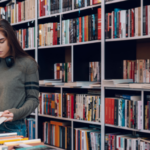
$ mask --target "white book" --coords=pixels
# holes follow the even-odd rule
[[[118,126],[122,126],[122,115],[121,108],[122,100],[120,99],[118,99]]]
[[[23,145],[24,143],[28,144],[33,143],[31,144],[36,143],[41,143],[41,139],[34,139],[30,140],[26,140],[22,141],[8,142],[5,142],[4,145],[9,146],[13,146],[11,145],[16,146],[22,143]]]
[[[135,8],[135,37],[139,36],[138,35],[138,8]]]
[[[116,84],[123,83],[133,83],[133,79],[113,79],[111,80],[103,80],[103,84],[106,86],[115,86]]]
[[[111,33],[111,37],[113,40],[113,36],[114,26],[113,20],[114,16],[114,12],[113,10],[111,14],[112,15],[111,19],[112,17],[111,22],[112,28]]]
[[[97,82],[92,82],[80,81],[76,81],[78,82],[73,82],[65,83],[64,86],[90,86],[88,85],[92,84]]]
[[[121,13],[121,36],[119,37],[123,38],[126,38],[126,10],[122,10]]]
[[[130,9],[128,9],[128,37],[130,37]]]

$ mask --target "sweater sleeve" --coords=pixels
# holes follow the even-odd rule
[[[20,109],[14,108],[8,110],[14,114],[14,116],[13,121],[21,119],[27,117],[29,115],[38,107],[39,101],[38,97],[39,93],[39,76],[37,64],[33,61],[32,61],[28,67],[27,67],[25,75],[25,89],[26,95],[25,102],[22,107],[18,108]]]

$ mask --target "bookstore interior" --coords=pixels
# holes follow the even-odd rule
[[[0,134],[0,150],[9,150],[13,149],[22,150],[34,149],[39,150],[114,150],[150,150],[150,0],[0,0],[0,18],[5,19],[10,23],[14,30],[21,47],[31,56],[36,60],[39,65],[39,105],[34,112],[29,115],[25,120],[27,128],[27,137],[20,136],[15,133],[6,133]]]

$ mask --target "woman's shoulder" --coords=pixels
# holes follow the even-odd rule
[[[21,66],[23,70],[26,74],[31,74],[37,71],[38,67],[38,65],[35,60],[28,56],[24,57],[22,57],[17,59],[19,66]]]

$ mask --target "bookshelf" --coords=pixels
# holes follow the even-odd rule
[[[74,67],[78,58],[75,58],[77,49],[83,46],[82,52],[85,53],[84,46],[91,45],[95,46],[101,51],[97,54],[101,63],[101,81],[105,79],[112,79],[116,76],[111,76],[111,72],[105,71],[112,67],[111,64],[107,64],[107,60],[109,59],[108,55],[110,55],[116,52],[117,54],[120,50],[119,56],[120,58],[121,52],[124,54],[129,56],[130,52],[125,52],[125,48],[129,47],[130,43],[132,45],[134,50],[130,48],[132,57],[130,58],[135,58],[136,48],[135,46],[137,42],[144,41],[149,42],[150,35],[143,35],[143,32],[141,32],[141,36],[133,37],[122,38],[110,39],[105,39],[105,13],[117,7],[121,7],[127,9],[133,7],[141,6],[141,20],[143,20],[143,5],[146,0],[137,0],[137,4],[130,6],[129,3],[136,0],[115,0],[108,2],[102,0],[101,4],[94,5],[85,7],[78,9],[74,9],[74,1],[72,0],[72,10],[67,11],[54,14],[46,16],[38,17],[38,5],[37,0],[35,0],[35,15],[36,13],[35,19],[32,19],[12,24],[11,24],[14,28],[17,26],[21,27],[21,26],[30,22],[34,22],[35,24],[37,41],[36,39],[36,48],[25,48],[24,50],[28,52],[33,56],[40,65],[44,66],[45,56],[51,53],[53,56],[57,56],[52,51],[58,51],[65,53],[65,48],[69,48],[70,54],[70,58],[72,65],[72,72],[71,76],[72,82],[77,81],[81,77],[77,78],[76,76]],[[101,40],[96,40],[84,42],[64,44],[60,43],[60,45],[42,46],[38,47],[38,25],[41,23],[52,22],[56,20],[60,23],[60,41],[62,41],[62,21],[64,18],[71,19],[70,15],[75,15],[77,18],[79,11],[81,16],[91,10],[101,7]],[[117,126],[109,124],[105,124],[105,100],[106,94],[108,90],[115,93],[117,91],[123,91],[127,93],[130,92],[139,92],[141,96],[142,103],[144,103],[144,98],[145,92],[149,92],[149,89],[135,88],[121,88],[106,86],[102,83],[101,84],[101,88],[97,88],[85,87],[79,89],[64,87],[52,87],[40,86],[40,92],[54,92],[57,90],[62,95],[64,90],[67,91],[72,92],[74,89],[79,91],[82,90],[93,89],[91,90],[97,89],[101,91],[101,122],[96,122],[80,120],[68,118],[51,116],[51,115],[38,114],[38,110],[36,108],[36,112],[31,114],[31,115],[35,116],[36,122],[36,138],[42,138],[39,133],[41,129],[38,125],[41,121],[50,119],[60,121],[69,121],[72,127],[71,132],[72,147],[71,150],[74,150],[74,134],[73,130],[76,123],[80,123],[84,126],[89,125],[96,125],[101,127],[101,150],[105,150],[105,133],[107,132],[107,128],[114,129],[118,129],[128,131],[135,133],[135,132],[140,133],[145,133],[149,134],[150,131],[144,129],[144,124],[141,130],[124,127]],[[119,48],[115,51],[114,49],[108,50],[116,44]],[[4,0],[0,1],[0,5],[5,3],[8,1]],[[141,21],[141,31],[143,31],[143,24]],[[42,79],[47,76],[41,73]],[[126,45],[124,49],[122,49],[122,45]],[[144,107],[142,111],[144,119]],[[54,63],[53,61],[48,63]],[[110,76],[107,75],[110,74]],[[52,147],[54,146],[49,146]]]

